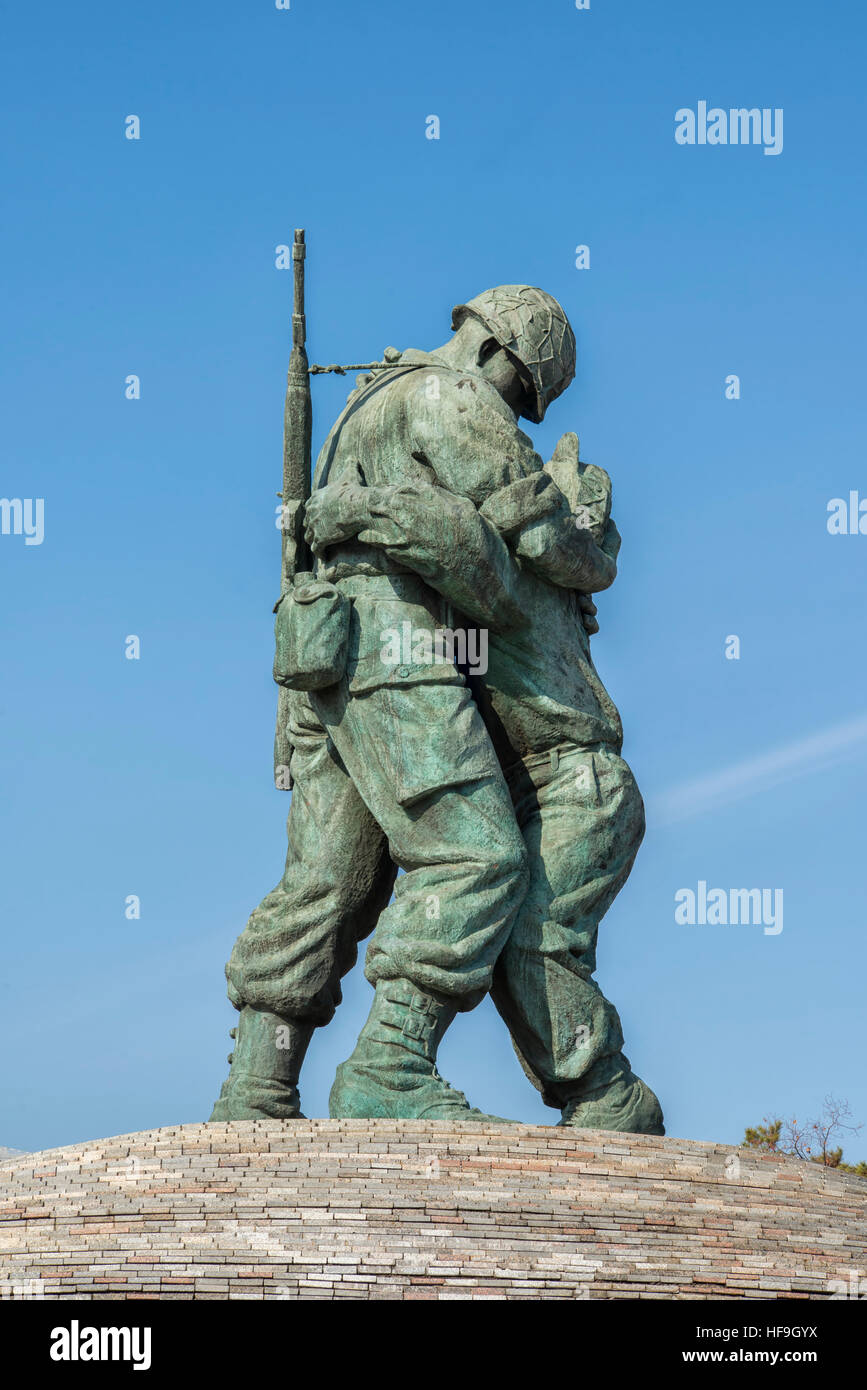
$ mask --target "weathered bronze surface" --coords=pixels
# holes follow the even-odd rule
[[[240,1012],[235,1055],[212,1119],[299,1117],[298,1075],[312,1032],[330,1021],[341,998],[340,980],[356,961],[358,943],[371,936],[364,973],[376,989],[372,1009],[352,1056],[339,1067],[329,1103],[331,1116],[457,1120],[481,1116],[436,1073],[436,1047],[457,1013],[471,1009],[490,991],[529,1079],[568,1126],[663,1134],[658,1099],[629,1069],[618,1014],[594,981],[598,925],[628,875],[644,832],[644,804],[621,752],[621,720],[593,665],[589,636],[597,630],[591,595],[614,582],[620,539],[611,516],[611,481],[603,470],[581,462],[577,435],[563,435],[551,460],[544,464],[517,420],[538,421],[575,376],[575,336],[558,302],[532,286],[501,286],[454,310],[452,338],[435,352],[390,350],[362,376],[322,448],[307,503],[302,461],[310,439],[309,375],[298,303],[287,397],[284,501],[289,521],[277,622],[275,677],[282,687],[275,756],[288,758],[293,789],[284,877],[251,916],[226,965],[230,999]]]

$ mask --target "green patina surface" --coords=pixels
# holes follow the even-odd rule
[[[621,751],[621,720],[593,665],[589,638],[597,629],[591,595],[614,582],[620,539],[612,519],[609,475],[580,461],[577,436],[564,434],[551,461],[543,462],[517,420],[538,420],[575,375],[575,340],[561,307],[540,290],[507,285],[455,310],[453,337],[437,351],[391,354],[389,368],[362,377],[321,451],[303,521],[313,567],[285,585],[277,616],[277,678],[283,686],[278,743],[286,749],[293,788],[284,877],[254,911],[226,966],[230,998],[240,1012],[236,1049],[213,1119],[299,1116],[299,1071],[314,1028],[327,1025],[341,999],[340,982],[369,936],[364,973],[376,989],[372,1009],[352,1056],[339,1067],[329,1104],[332,1117],[459,1119],[480,1117],[436,1072],[436,1046],[457,1013],[471,1009],[490,991],[528,1077],[567,1125],[662,1134],[662,1114],[655,1096],[630,1070],[618,1014],[594,980],[598,925],[629,873],[644,832],[644,804]]]

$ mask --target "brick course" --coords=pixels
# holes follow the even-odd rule
[[[526,1126],[311,1120],[174,1126],[0,1161],[0,1296],[107,1299],[610,1299],[615,1298],[800,1299],[829,1297],[831,1280],[860,1279],[867,1292],[867,1181],[792,1159],[694,1141]]]

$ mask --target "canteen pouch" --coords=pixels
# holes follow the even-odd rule
[[[274,680],[281,686],[295,690],[317,690],[329,687],[340,681],[346,669],[349,635],[350,601],[332,583],[306,578],[282,595],[276,606]]]

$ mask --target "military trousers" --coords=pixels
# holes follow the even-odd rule
[[[511,931],[527,890],[527,856],[505,781],[468,687],[451,679],[446,683],[351,693],[346,680],[325,692],[293,693],[290,719],[292,799],[288,820],[288,851],[282,880],[252,914],[231,955],[226,971],[231,1002],[322,1025],[329,1021],[341,999],[340,980],[356,961],[358,944],[377,928],[367,955],[365,974],[370,981],[401,978],[451,998],[461,1012],[474,1007],[491,987],[494,966]],[[411,783],[413,766],[446,768],[437,787],[427,774],[402,798],[395,787]]]
[[[527,758],[506,770],[517,820],[528,850],[530,886],[495,968],[492,997],[510,1032],[525,1071],[548,1105],[561,1108],[567,1101],[613,1080],[628,1070],[619,1015],[594,980],[598,929],[602,918],[628,876],[645,831],[644,805],[631,770],[614,749],[601,744],[589,749],[568,745]]]

